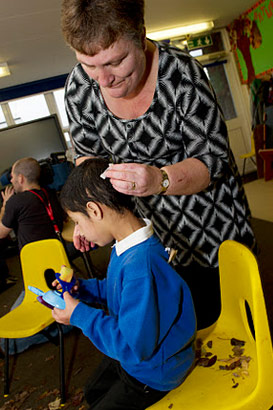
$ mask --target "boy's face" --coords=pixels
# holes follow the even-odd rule
[[[114,239],[110,231],[102,218],[92,215],[87,216],[81,212],[75,212],[67,211],[68,216],[71,218],[78,227],[80,234],[86,238],[90,242],[92,242],[100,246],[104,246],[110,243]]]

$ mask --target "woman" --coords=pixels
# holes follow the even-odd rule
[[[220,299],[218,265],[218,249],[221,242],[227,239],[235,239],[253,248],[255,241],[250,222],[250,212],[229,145],[226,126],[213,90],[200,64],[183,51],[147,39],[145,35],[143,0],[63,0],[62,27],[65,39],[75,52],[79,62],[71,72],[66,85],[66,104],[72,136],[78,158],[77,164],[89,156],[102,156],[112,163],[105,175],[109,178],[114,188],[122,193],[134,195],[136,210],[142,217],[151,219],[156,232],[165,246],[178,251],[173,263],[175,268],[189,284],[193,295],[199,329],[210,326],[220,314]],[[78,239],[77,246],[82,247]]]

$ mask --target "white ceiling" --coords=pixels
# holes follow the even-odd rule
[[[0,88],[4,88],[25,83],[68,73],[75,63],[73,52],[65,45],[60,28],[60,10],[61,0],[0,0],[0,62],[8,62],[12,75],[0,79]],[[166,28],[209,20],[213,20],[217,29],[224,27],[256,3],[257,0],[146,0],[146,23],[147,31],[155,31],[162,28]]]

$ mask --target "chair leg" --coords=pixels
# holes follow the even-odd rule
[[[9,340],[7,337],[5,340],[5,352],[4,371],[4,397],[7,397],[9,394]]]
[[[82,255],[85,266],[86,269],[90,278],[91,278],[95,277],[93,276],[92,267],[93,267],[92,262],[90,256],[88,252],[83,252]]]
[[[255,159],[254,161],[253,157],[250,157],[250,159],[256,167],[256,164],[257,166]]]
[[[64,344],[63,331],[61,326],[58,322],[57,324],[59,335],[59,363],[60,383],[60,387],[61,401],[61,405],[65,404],[66,400],[65,387],[65,378],[64,359]]]
[[[63,331],[61,325],[57,323],[58,330],[59,334],[59,361],[60,383],[61,404],[63,404],[66,402],[65,387],[65,380],[64,357],[64,344]],[[7,337],[5,340],[5,349],[4,372],[4,397],[8,397],[9,393],[9,340]]]
[[[246,158],[244,158],[243,167],[243,172],[242,176],[246,175],[245,174],[245,168]]]
[[[94,277],[93,272],[93,265],[90,256],[88,252],[82,252],[81,255],[82,256],[85,267],[90,278],[92,278]],[[75,267],[70,257],[69,256],[69,252],[68,252],[66,244],[60,233],[60,235],[59,237],[63,245],[69,261],[71,265]]]

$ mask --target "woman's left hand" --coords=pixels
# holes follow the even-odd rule
[[[52,315],[55,320],[59,323],[66,325],[70,325],[70,319],[73,312],[79,302],[79,300],[74,299],[68,292],[64,292],[64,300],[66,304],[66,306],[64,310],[56,308],[55,307],[52,311]]]
[[[109,168],[105,171],[104,175],[109,178],[112,185],[116,190],[124,194],[138,196],[148,196],[152,195],[157,194],[161,191],[161,186],[162,176],[159,168],[152,166],[144,164],[132,163],[124,163],[120,164],[110,164]]]

